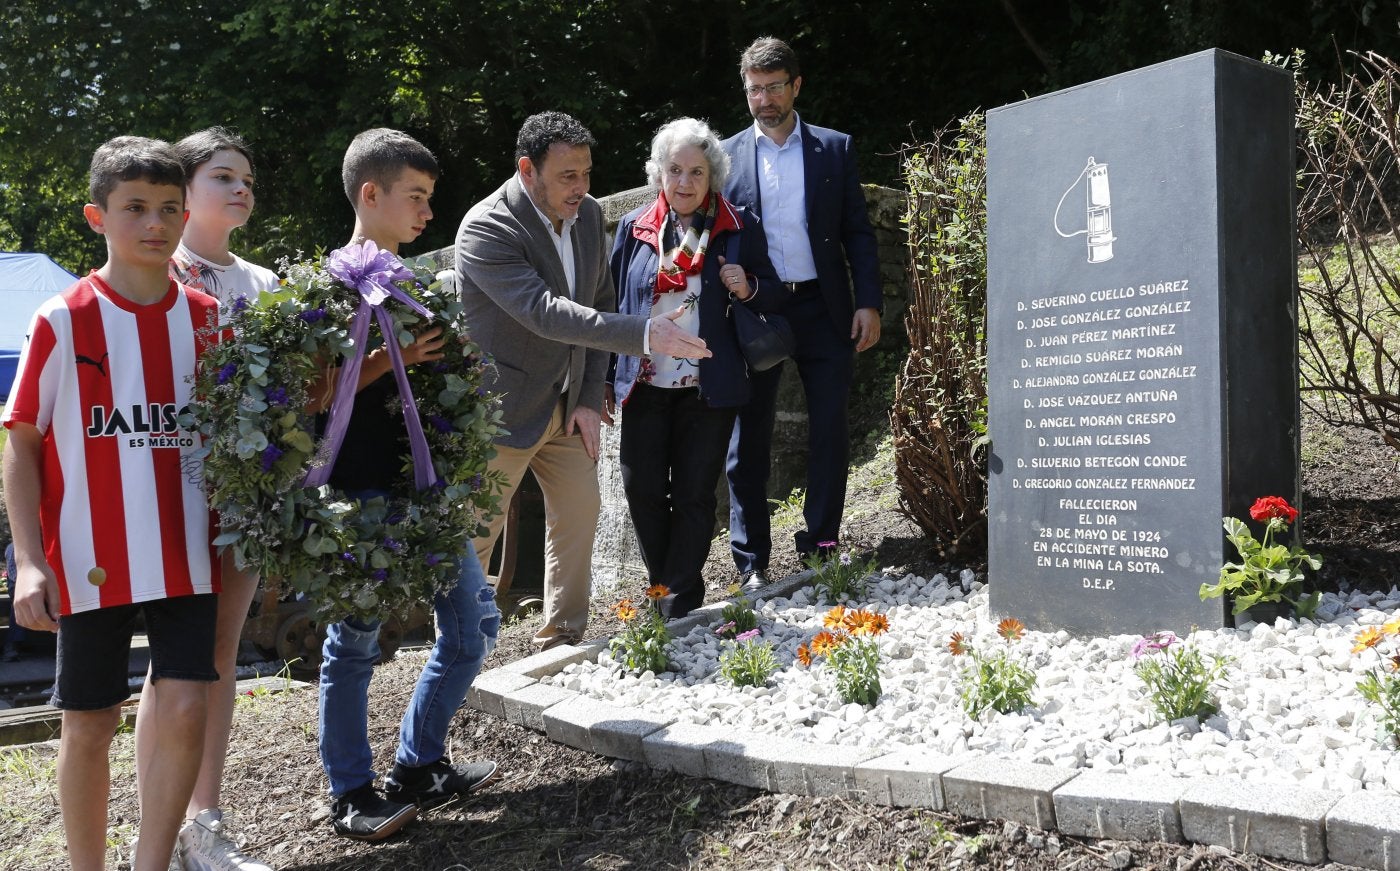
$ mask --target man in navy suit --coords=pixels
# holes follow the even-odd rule
[[[759,213],[773,263],[790,296],[784,310],[798,341],[794,358],[805,392],[809,418],[807,491],[804,506],[805,529],[795,535],[796,552],[804,556],[834,547],[844,507],[849,453],[847,407],[855,356],[879,340],[882,300],[876,243],[860,184],[850,135],[804,123],[793,110],[802,82],[797,55],[785,42],[768,36],[755,40],[741,55],[740,71],[747,103],[756,124],[722,142],[734,165],[723,195]],[[782,366],[751,374],[752,401],[740,411],[731,439],[727,464],[731,511],[731,551],[748,590],[764,586],[772,546],[767,496],[776,397]]]

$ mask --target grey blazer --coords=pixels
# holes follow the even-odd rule
[[[570,298],[565,272],[551,236],[517,178],[513,178],[468,211],[460,226],[455,247],[455,273],[471,336],[495,361],[495,377],[488,376],[487,388],[503,393],[503,421],[510,434],[497,439],[497,444],[524,449],[536,444],[547,427],[568,375],[566,416],[580,406],[601,410],[609,353],[641,355],[648,321],[644,316],[618,314],[608,263],[608,248],[601,208],[592,197],[585,197],[572,232],[575,263],[575,298]]]

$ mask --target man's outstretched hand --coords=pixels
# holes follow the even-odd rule
[[[649,346],[651,354],[662,354],[676,358],[699,359],[711,357],[712,353],[708,350],[705,342],[697,336],[691,335],[675,325],[674,321],[684,313],[684,308],[679,308],[662,316],[652,318],[649,322]]]

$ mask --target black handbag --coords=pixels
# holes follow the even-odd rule
[[[793,355],[796,349],[796,340],[792,330],[786,319],[776,314],[754,312],[736,300],[729,306],[741,352],[752,371],[763,371],[779,364]]]
[[[729,309],[741,351],[750,369],[754,371],[762,371],[772,368],[792,356],[796,350],[796,339],[791,327],[785,318],[776,314],[754,312],[731,295]],[[738,233],[732,233],[728,241],[725,261],[738,264]]]

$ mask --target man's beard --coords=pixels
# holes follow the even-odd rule
[[[762,126],[769,129],[774,129],[784,125],[791,113],[779,111],[772,115],[754,114],[755,120]]]

